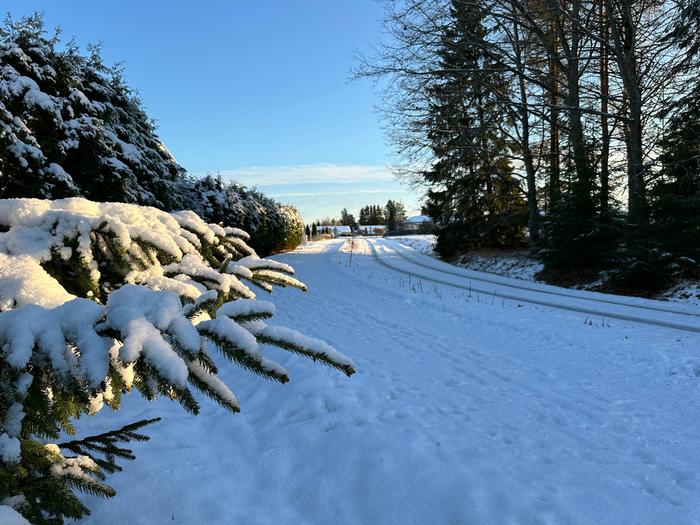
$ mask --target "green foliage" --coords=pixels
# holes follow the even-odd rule
[[[390,233],[400,229],[402,223],[406,218],[406,212],[405,207],[402,202],[389,199],[384,209],[384,216],[387,229]]]
[[[52,199],[79,196],[98,201],[105,200],[153,206],[168,211],[183,209],[192,209],[208,221],[241,228],[254,234],[253,246],[262,256],[295,248],[301,241],[303,230],[298,213],[291,207],[283,206],[259,192],[209,177],[199,180],[191,178],[176,161],[158,137],[153,120],[148,117],[138,96],[126,83],[121,67],[104,65],[99,45],[88,46],[87,55],[71,43],[61,50],[58,35],[48,38],[41,15],[34,15],[15,22],[9,19],[0,31],[0,60],[5,67],[0,74],[0,79],[18,87],[4,91],[0,104],[0,198],[31,197]]]
[[[662,152],[660,158],[662,169],[651,185],[649,193],[651,219],[647,242],[641,245],[625,245],[620,251],[616,268],[611,277],[613,284],[621,288],[639,290],[657,291],[668,288],[683,279],[697,279],[700,274],[700,166],[700,81],[687,96],[677,101],[668,111],[670,115],[663,139],[660,144]]]
[[[350,214],[346,208],[342,208],[341,213],[340,224],[345,226],[349,226],[354,229],[357,227],[357,222],[353,214]]]
[[[386,219],[384,215],[384,207],[379,205],[368,205],[361,208],[359,218],[359,225],[382,225],[386,223]]]
[[[575,169],[573,162],[569,163],[565,172],[563,187],[556,204],[549,210],[543,226],[544,239],[538,255],[545,265],[545,273],[566,280],[572,274],[583,272],[592,275],[613,265],[620,244],[624,239],[626,228],[626,216],[612,206],[602,212],[598,200],[599,195],[596,180],[594,153],[589,145],[586,161],[579,166],[579,170]],[[584,171],[580,169],[581,165],[585,166]]]
[[[77,200],[69,202],[70,212],[61,208],[65,203],[46,203],[56,223],[46,221],[28,234],[45,238],[52,248],[45,261],[37,260],[35,270],[44,269],[55,281],[55,286],[82,297],[47,309],[30,304],[0,312],[0,452],[0,501],[13,501],[13,506],[32,523],[63,524],[65,519],[80,519],[90,514],[77,495],[80,491],[110,498],[115,491],[104,482],[107,475],[121,469],[117,461],[133,459],[133,453],[124,444],[148,439],[138,430],[156,420],[145,420],[94,436],[53,444],[65,434],[74,435],[74,420],[97,413],[104,404],[118,410],[124,394],[134,389],[150,400],[164,396],[180,403],[185,410],[196,415],[201,408],[192,387],[232,412],[241,411],[237,398],[217,376],[218,370],[210,351],[215,348],[230,362],[270,380],[287,383],[288,371],[263,356],[261,344],[274,345],[333,367],[351,376],[355,371],[351,363],[324,344],[280,326],[268,331],[264,321],[273,315],[274,305],[254,300],[255,295],[240,278],[269,292],[273,286],[292,286],[306,291],[306,286],[292,277],[294,269],[282,263],[258,258],[244,240],[245,232],[207,224],[191,212],[168,214],[152,208],[109,204],[103,205]],[[30,231],[20,214],[2,213],[13,222],[3,225],[1,237]],[[15,440],[19,456],[6,458],[4,443]],[[126,312],[138,314],[125,322],[117,296],[126,298]],[[4,211],[38,203],[0,202]],[[144,349],[153,344],[168,357],[156,359]],[[16,255],[0,251],[0,256],[11,266]],[[290,212],[295,229],[302,222]],[[185,370],[186,375],[173,374],[173,370]],[[38,286],[30,280],[23,287]],[[97,380],[89,370],[97,369]]]
[[[90,46],[86,57],[73,43],[60,50],[58,33],[49,39],[40,14],[15,21],[8,19],[0,35],[0,59],[5,67],[1,74],[3,80],[19,87],[4,92],[0,105],[0,167],[0,198],[21,197],[56,198],[80,195],[99,201],[108,196],[110,200],[146,204],[166,209],[176,209],[182,206],[180,182],[186,174],[163,146],[137,95],[126,85],[120,67],[107,67],[101,59],[99,46]]]
[[[652,226],[652,237],[664,245],[664,249],[677,256],[688,257],[700,262],[700,80],[690,94],[678,102],[670,119],[661,144],[662,153],[660,157],[662,168],[660,175],[654,182],[650,191]]]
[[[301,242],[304,231],[303,221],[294,207],[280,204],[274,200],[258,191],[246,188],[234,182],[224,183],[221,178],[208,175],[200,179],[187,181],[187,189],[184,195],[184,206],[194,211],[207,222],[237,227],[252,234],[251,245],[259,255],[263,256],[293,249]]]
[[[522,245],[525,235],[526,209],[522,190],[512,174],[508,143],[502,131],[509,118],[497,95],[507,90],[507,83],[493,59],[486,41],[480,8],[475,4],[452,1],[450,15],[441,35],[439,55],[441,68],[446,72],[445,77],[430,86],[431,102],[428,119],[428,136],[436,162],[421,175],[430,187],[424,209],[439,225],[437,251],[445,257],[480,247],[512,247]]]
[[[655,292],[666,290],[683,278],[698,278],[698,265],[694,259],[676,255],[664,250],[660,244],[654,241],[650,241],[644,250],[629,250],[624,247],[620,250],[613,269],[609,273],[609,280],[612,286],[621,291],[640,292],[638,291]]]
[[[117,464],[117,459],[134,460],[135,456],[131,450],[119,445],[134,442],[146,442],[151,438],[137,431],[148,425],[158,422],[161,418],[155,418],[133,422],[119,429],[96,435],[86,437],[82,439],[65,442],[58,444],[58,448],[79,455],[90,457],[103,471],[111,474],[123,469]]]

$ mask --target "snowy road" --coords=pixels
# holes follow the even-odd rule
[[[242,371],[225,368],[221,375],[240,397],[243,412],[233,417],[205,400],[201,416],[192,417],[165,400],[149,404],[132,395],[122,413],[84,419],[82,429],[86,433],[157,413],[165,419],[151,431],[152,441],[134,446],[138,459],[110,479],[119,493],[112,501],[89,499],[95,514],[83,523],[106,524],[128,522],[134,524],[307,524],[540,524],[699,523],[700,515],[700,336],[694,333],[513,300],[490,290],[486,294],[454,287],[465,278],[419,266],[396,254],[392,244],[377,242],[378,261],[367,241],[359,240],[351,258],[343,241],[315,243],[279,258],[292,264],[311,290],[307,295],[294,290],[275,291],[276,321],[325,339],[354,360],[359,372],[350,378],[271,348],[270,355],[289,369],[291,382],[286,385],[267,383]],[[693,325],[694,316],[636,308],[637,315]],[[547,299],[566,302],[582,300],[548,294]],[[630,307],[597,302],[593,309]],[[620,301],[640,305],[646,301],[631,299]],[[511,296],[536,293],[519,289]],[[415,277],[422,271],[432,279]]]
[[[425,281],[468,291],[471,295],[482,294],[495,300],[504,299],[554,308],[590,315],[604,323],[606,319],[615,319],[671,328],[692,333],[700,333],[700,310],[693,307],[640,298],[620,296],[568,289],[462,269],[427,256],[397,242],[384,239],[369,239],[361,242],[368,243],[374,256],[386,267]]]

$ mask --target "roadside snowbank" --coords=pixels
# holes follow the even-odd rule
[[[464,255],[454,262],[456,266],[475,271],[485,272],[508,277],[531,281],[537,281],[536,274],[542,270],[543,266],[540,262],[528,256],[527,252],[511,252],[507,253],[481,254]],[[432,235],[415,235],[390,237],[389,239],[410,247],[422,254],[438,257],[433,251],[438,237]]]

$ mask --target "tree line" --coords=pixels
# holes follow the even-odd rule
[[[385,205],[365,205],[360,208],[359,221],[355,218],[354,214],[350,213],[347,208],[343,208],[340,213],[340,218],[330,218],[328,217],[314,221],[311,225],[306,225],[305,230],[306,235],[313,238],[324,233],[330,233],[325,230],[332,230],[327,226],[349,226],[352,231],[357,231],[362,230],[362,226],[383,226],[387,231],[392,232],[399,230],[407,217],[405,205],[401,201],[389,199]]]
[[[385,116],[390,139],[403,160],[400,174],[425,188],[425,211],[440,224],[437,248],[445,256],[477,248],[527,246],[544,261],[547,275],[553,279],[605,270],[613,282],[626,287],[660,287],[681,276],[696,275],[700,251],[700,201],[698,191],[700,176],[700,67],[700,0],[387,0],[385,26],[388,37],[375,56],[363,58],[356,74],[385,80]]]

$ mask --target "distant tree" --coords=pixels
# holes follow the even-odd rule
[[[313,238],[317,237],[318,233],[318,231],[316,223],[314,223],[316,222],[312,223],[311,232],[312,239]]]
[[[324,217],[326,218],[317,219],[315,223],[319,226],[326,226],[341,225],[341,220],[337,219],[338,218]]]
[[[341,215],[340,224],[346,226],[350,226],[354,230],[357,226],[357,222],[353,214],[350,214],[346,208],[341,209]]]
[[[360,209],[359,218],[359,224],[361,225],[365,225],[370,224],[369,220],[370,214],[370,207],[368,206],[364,206]]]
[[[309,226],[308,223],[305,227],[305,234],[308,238],[311,234],[311,231]]]
[[[373,205],[371,208],[371,224],[376,225],[384,224],[385,222],[384,209],[379,205]]]
[[[401,201],[396,201],[389,199],[385,207],[385,223],[388,231],[391,232],[395,231],[400,228],[401,223],[406,220],[406,212],[405,207]]]
[[[380,225],[385,223],[384,211],[382,206],[378,205],[368,205],[362,207],[360,211],[359,220],[359,225]]]

